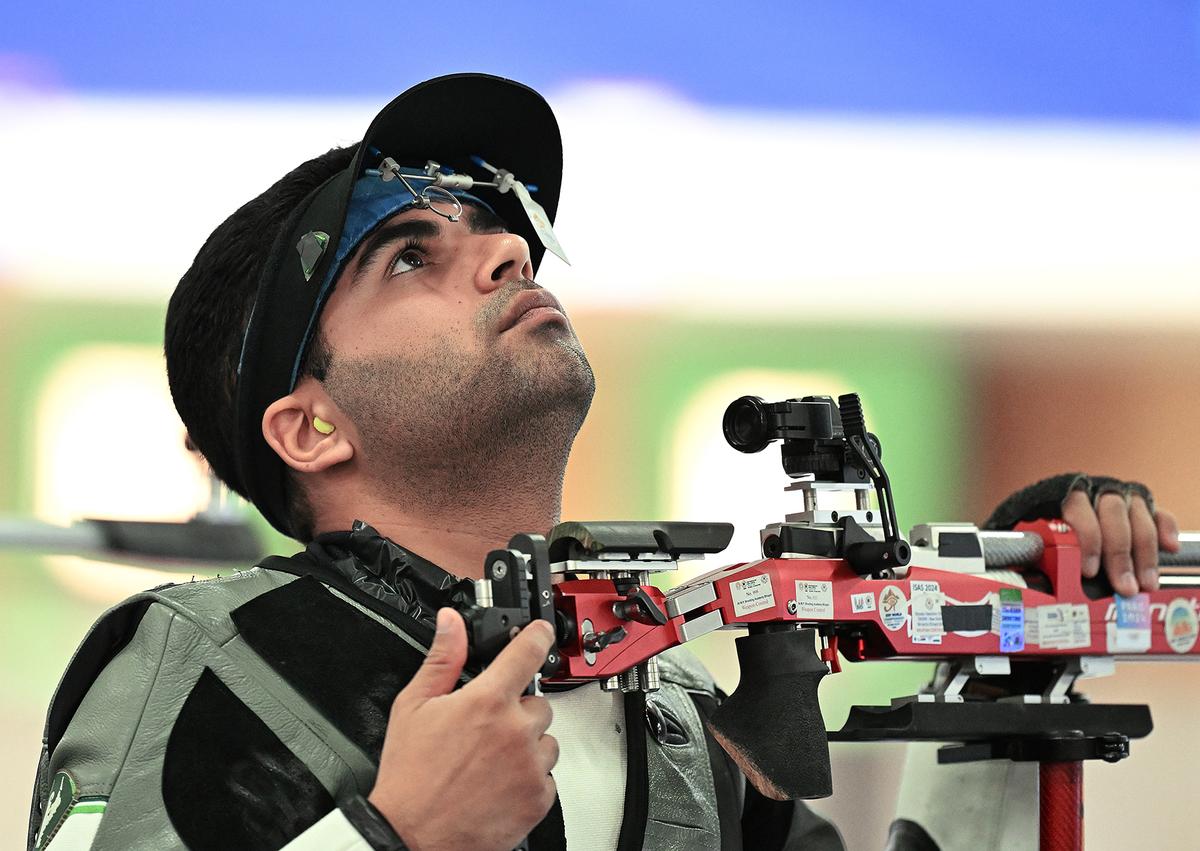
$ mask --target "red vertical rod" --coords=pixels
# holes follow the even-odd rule
[[[1040,851],[1083,851],[1083,762],[1071,762],[1041,762],[1039,767],[1040,821]]]

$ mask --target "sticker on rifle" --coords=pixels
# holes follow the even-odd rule
[[[910,583],[911,603],[910,637],[914,643],[940,644],[945,633],[941,611],[944,599],[938,583],[926,581],[914,581]]]
[[[1148,593],[1141,593],[1128,597],[1117,594],[1114,599],[1115,609],[1115,621],[1107,622],[1107,653],[1147,652],[1151,646],[1150,611],[1150,602]]]
[[[1037,621],[1038,643],[1042,648],[1060,649],[1070,642],[1071,630],[1065,610],[1066,606],[1058,605],[1043,605],[1035,608]]]
[[[764,574],[730,582],[730,589],[735,616],[740,616],[761,610],[775,607],[775,601],[770,576]]]
[[[828,619],[833,619],[834,613],[832,591],[832,582],[826,581],[814,581],[796,580],[797,617],[801,619],[807,618]]]
[[[1172,600],[1167,606],[1164,618],[1164,628],[1167,642],[1173,651],[1181,654],[1190,652],[1196,644],[1200,628],[1200,623],[1193,600],[1179,597]]]
[[[1029,610],[1029,619],[1027,623],[1026,641],[1030,644],[1036,644],[1045,649],[1075,649],[1089,647],[1091,642],[1089,607],[1083,604],[1054,604],[1035,607]]]
[[[881,621],[887,630],[896,631],[904,627],[907,619],[907,599],[904,593],[897,585],[886,585],[880,593],[879,598],[879,608]]]
[[[1149,594],[1144,592],[1127,597],[1120,595],[1115,596],[1116,622],[1117,627],[1123,629],[1149,629],[1151,618]]]
[[[999,594],[999,650],[1004,654],[1024,651],[1026,641],[1025,626],[1025,612],[1021,588],[1001,588]]]
[[[1089,648],[1092,642],[1090,614],[1089,606],[1085,604],[1070,605],[1068,618],[1071,625],[1071,634],[1070,643],[1063,649]]]
[[[852,613],[864,613],[876,611],[875,597],[873,592],[865,592],[851,595],[851,603]]]

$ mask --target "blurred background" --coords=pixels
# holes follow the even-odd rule
[[[558,233],[574,265],[548,259],[539,279],[565,302],[597,372],[598,393],[569,470],[565,518],[727,520],[738,524],[730,561],[754,557],[758,528],[793,509],[776,453],[742,457],[723,444],[719,414],[735,396],[859,392],[884,446],[902,526],[930,520],[981,520],[1008,492],[1051,473],[1078,470],[1144,480],[1187,528],[1200,528],[1196,423],[1200,413],[1200,1],[1091,2],[739,3],[454,4],[453,9],[317,3],[47,2],[8,5],[0,49],[0,513],[61,522],[84,516],[182,520],[203,506],[209,492],[167,395],[160,343],[166,300],[204,238],[225,216],[303,159],[358,138],[380,105],[414,82],[439,73],[474,69],[514,77],[546,94],[562,124],[566,164]],[[0,845],[20,845],[46,704],[71,653],[93,619],[123,596],[180,575],[0,549]],[[1095,700],[1150,702],[1157,728],[1121,765],[1087,764],[1088,847],[1195,848],[1187,807],[1195,803],[1200,665],[1130,662],[1087,690]],[[880,848],[894,804],[903,747],[834,745],[836,796],[816,806],[836,819],[852,849]],[[857,665],[822,685],[827,722],[840,725],[848,706],[910,692],[929,673],[922,665]],[[727,690],[737,684],[729,634],[700,648]],[[263,553],[296,549],[261,524]]]

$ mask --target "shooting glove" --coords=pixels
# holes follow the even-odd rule
[[[1152,515],[1154,511],[1153,497],[1146,485],[1136,482],[1128,482],[1105,476],[1088,476],[1082,473],[1067,473],[1047,478],[1016,492],[1003,501],[985,522],[983,528],[989,530],[1009,530],[1019,522],[1040,519],[1061,519],[1064,500],[1074,491],[1085,491],[1094,506],[1104,494],[1117,493],[1127,501],[1134,495],[1143,497]]]

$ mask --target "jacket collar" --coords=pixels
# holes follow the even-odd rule
[[[430,561],[385,537],[367,523],[357,519],[350,530],[319,535],[306,549],[306,555],[311,559],[334,570],[360,590],[431,627],[435,622],[437,609],[449,605],[462,610],[474,602],[474,586],[471,580],[456,577]]]

